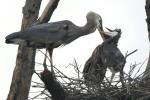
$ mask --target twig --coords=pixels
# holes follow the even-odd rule
[[[127,52],[125,56],[125,59],[132,54],[138,51],[137,50],[137,49],[129,53]]]
[[[43,94],[43,91],[45,91],[45,89],[42,91],[37,95],[31,98],[31,99],[35,99]]]
[[[49,61],[50,63],[50,58],[47,56],[48,55],[41,50],[39,49],[36,50],[40,52],[45,56],[46,56],[46,57]],[[43,64],[42,63],[42,65],[43,65]]]
[[[138,74],[140,70],[146,62],[148,59],[146,59],[141,65],[136,73],[133,78],[135,78],[137,74]]]

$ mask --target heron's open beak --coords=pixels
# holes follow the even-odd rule
[[[104,32],[102,24],[102,20],[98,20],[100,21],[97,21],[97,28],[99,32],[103,39],[104,40],[105,40],[105,36],[108,36],[113,37],[117,35],[118,33],[106,27],[106,29],[110,32]]]
[[[101,31],[101,30],[101,27],[98,27],[98,30],[100,30],[99,33],[100,31],[102,32],[100,33],[111,37],[117,36],[115,35],[119,34],[117,32],[106,27],[105,28],[110,32],[108,32]]]
[[[116,32],[105,32],[105,34],[111,37],[113,37],[119,34]]]
[[[99,32],[99,33],[101,36],[104,41],[105,39],[105,38],[104,34],[105,36],[102,24],[102,21],[100,19],[97,23],[97,28]]]
[[[112,32],[114,31],[110,29],[106,27],[105,27],[108,31]]]
[[[111,34],[108,33],[110,32],[104,32],[102,24],[102,20],[99,20],[97,23],[97,28],[103,40],[107,39],[106,38],[106,36],[110,36],[111,38]]]

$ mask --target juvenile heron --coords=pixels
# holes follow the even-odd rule
[[[38,49],[45,48],[49,51],[51,60],[52,63],[52,55],[53,49],[59,47],[59,46],[68,44],[78,38],[85,35],[92,33],[98,28],[100,27],[101,18],[102,17],[94,12],[89,12],[86,17],[87,18],[87,22],[84,26],[80,27],[75,25],[75,24],[70,21],[66,20],[55,22],[41,24],[32,26],[27,29],[23,31],[16,32],[11,34],[6,37],[6,43],[19,44],[20,44],[20,40],[21,42],[22,40],[26,42],[27,46],[31,47],[40,48]]]
[[[103,80],[104,79],[107,67],[111,70],[112,74],[110,82],[112,82],[112,81],[114,77],[115,73],[120,72],[124,66],[125,59],[121,52],[117,47],[117,44],[121,34],[121,30],[119,29],[111,30],[108,28],[107,28],[109,31],[110,32],[98,31],[102,33],[99,34],[102,34],[102,37],[104,41],[102,44],[97,46],[94,51],[92,55],[87,61],[85,64],[83,72],[84,79],[88,81],[93,80],[95,81],[96,80],[100,82],[100,84]],[[101,30],[103,30],[102,28]]]
[[[102,53],[101,57],[102,55],[102,60],[103,64],[109,68],[112,73],[110,82],[112,82],[113,79],[115,75],[116,74],[114,73],[121,72],[121,69],[122,71],[125,63],[125,58],[121,52],[118,48],[117,46],[119,38],[120,38],[121,34],[121,29],[119,29],[111,30],[107,28],[110,32],[106,33],[103,34],[105,34],[111,37],[109,37],[109,38],[105,40],[102,44],[103,45],[102,50],[103,48],[101,55]]]
[[[84,66],[83,72],[83,76],[85,80],[85,82],[90,82],[91,84],[91,82],[95,84],[96,83],[102,83],[103,79],[104,79],[107,67],[102,63],[102,59],[101,55],[103,48],[102,50],[102,45],[98,45],[94,50],[91,56],[86,62]]]

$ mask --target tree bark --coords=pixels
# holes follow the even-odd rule
[[[55,77],[53,76],[52,72],[48,71],[50,70],[45,69],[41,74],[41,79],[44,83],[46,88],[52,96],[53,100],[65,100],[67,96],[67,94],[60,84],[60,83],[56,81]]]
[[[30,88],[31,80],[34,68],[34,63],[36,50],[32,48],[25,47],[25,45],[23,44],[21,44],[18,49],[18,52],[16,60],[16,65],[13,74],[12,81],[9,92],[7,99],[8,100],[27,100]],[[25,6],[23,8],[23,15],[22,26],[21,30],[23,30],[30,26],[31,24],[37,20],[41,3],[41,0],[26,0]]]
[[[38,22],[39,23],[45,23],[49,21],[54,11],[57,7],[60,0],[49,0],[49,1],[41,16],[39,17]]]
[[[148,37],[150,42],[150,0],[146,0],[146,4],[145,9],[147,17],[146,19],[148,30]],[[146,81],[148,81],[150,78],[150,55],[149,53],[149,58],[146,69],[144,74],[145,76]]]
[[[15,69],[14,69],[12,81],[9,93],[7,99],[8,100],[27,100],[30,88],[32,75],[33,75],[34,68],[34,64],[35,60],[36,49],[25,47],[25,45],[23,44],[21,44],[18,49],[18,53],[17,56]],[[39,13],[40,6],[41,4],[41,0],[26,0],[25,6],[23,8],[23,17],[21,30],[25,30],[28,27],[32,26],[34,24],[38,24],[45,23],[49,21],[53,13],[53,12],[56,8],[58,4],[59,0],[50,0],[42,14],[40,18],[37,20]]]

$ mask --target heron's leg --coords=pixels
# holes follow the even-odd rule
[[[54,71],[53,66],[54,68],[53,63],[52,55],[53,51],[53,48],[47,48],[48,52],[49,52],[50,60],[51,67],[51,71],[54,75]]]
[[[44,68],[44,70],[47,70],[46,60],[47,54],[47,48],[46,51],[45,56],[43,64]]]
[[[53,66],[54,68],[53,63],[53,57],[52,59],[53,48],[50,52],[50,59],[51,67],[51,71],[54,72]]]
[[[115,72],[112,72],[110,83],[112,83],[113,79],[115,75]]]

